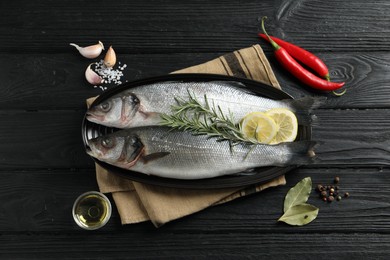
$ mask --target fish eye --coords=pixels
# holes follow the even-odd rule
[[[127,139],[127,141],[128,145],[132,146],[136,144],[137,143],[137,139],[136,136],[129,136]]]
[[[104,102],[99,105],[101,106],[99,106],[102,111],[106,112],[110,110],[111,108],[111,103],[109,102]]]
[[[132,137],[130,140],[131,145],[135,145],[138,141],[139,140],[135,137]]]
[[[132,136],[128,136],[127,139],[127,146],[129,149],[127,152],[132,155],[129,156],[129,158],[135,159],[139,155],[142,150],[144,146],[138,136],[134,135]]]
[[[139,104],[140,102],[140,101],[136,95],[134,94],[132,94],[131,97],[131,102],[134,104]]]
[[[114,140],[111,138],[103,138],[101,141],[102,146],[106,148],[112,148],[115,144]]]
[[[128,138],[128,144],[133,147],[136,148],[142,147],[142,143],[141,142],[137,136],[132,136]]]

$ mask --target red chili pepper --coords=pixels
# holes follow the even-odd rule
[[[343,82],[337,83],[328,81],[318,77],[303,67],[283,48],[270,38],[268,38],[272,46],[273,46],[276,59],[280,62],[285,69],[286,69],[297,78],[307,85],[320,90],[331,91],[341,88],[345,83]],[[262,28],[265,35],[269,37],[264,27],[264,20],[268,17],[262,17]]]
[[[312,53],[300,47],[293,44],[272,36],[269,36],[272,40],[276,42],[279,46],[283,47],[293,58],[299,61],[303,64],[310,68],[317,73],[318,73],[318,75],[327,80],[330,81],[329,71],[327,67],[323,61]],[[267,35],[259,33],[258,35],[269,42]]]

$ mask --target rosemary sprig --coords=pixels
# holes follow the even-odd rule
[[[216,137],[220,141],[227,140],[234,144],[245,142],[253,144],[258,141],[245,138],[242,134],[240,124],[235,124],[234,115],[229,110],[228,116],[224,114],[220,106],[216,106],[214,102],[211,105],[206,95],[204,95],[204,105],[197,99],[193,93],[188,92],[189,96],[189,100],[186,100],[175,98],[177,105],[172,105],[172,115],[165,114],[161,115],[162,120],[161,124],[176,129],[184,131],[189,131],[197,135],[207,135],[210,137]]]

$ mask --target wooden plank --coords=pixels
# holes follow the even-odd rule
[[[60,109],[85,110],[85,98],[102,94],[102,89],[95,89],[84,79],[84,72],[90,61],[81,57],[77,53],[57,54],[0,54],[0,78],[2,94],[0,98],[0,109],[14,109],[37,110]],[[337,97],[330,93],[325,94],[304,86],[279,65],[271,53],[266,54],[284,91],[297,98],[307,96],[326,96],[328,100],[324,108],[389,108],[388,97],[390,93],[389,81],[390,70],[388,65],[390,61],[390,54],[377,52],[375,53],[351,53],[321,54],[320,56],[329,66],[332,79],[336,81],[346,81],[347,93],[341,97]],[[167,74],[175,70],[202,63],[224,54],[222,53],[178,54],[132,55],[118,53],[118,60],[128,65],[124,72],[123,82],[160,75]]]
[[[0,54],[0,78],[2,94],[0,98],[0,109],[16,109],[37,110],[60,109],[70,109],[85,110],[85,99],[102,93],[101,88],[96,89],[86,81],[84,74],[86,68],[92,61],[84,58],[80,55],[72,50],[72,53],[62,54]],[[184,54],[168,55],[170,54],[156,55],[123,55],[117,52],[118,60],[122,65],[126,64],[127,68],[124,72],[123,82],[154,76],[166,74],[184,67],[191,66],[218,57],[218,54]],[[115,84],[108,84],[111,88]],[[96,58],[93,62],[99,61]]]
[[[271,189],[221,205],[209,208],[200,212],[169,223],[159,229],[158,233],[174,233],[178,234],[191,233],[209,234],[232,233],[240,234],[291,233],[297,234],[316,233],[343,233],[347,234],[362,233],[376,233],[379,227],[382,233],[390,233],[390,203],[387,199],[390,195],[390,168],[302,168],[287,174],[287,185]],[[0,198],[3,202],[0,207],[0,235],[13,234],[24,234],[24,232],[44,232],[69,233],[80,234],[80,228],[72,221],[71,208],[75,199],[82,193],[91,190],[98,190],[93,169],[65,170],[36,170],[4,171],[0,172]],[[350,192],[350,198],[343,198],[340,202],[326,203],[321,200],[316,192],[312,191],[310,198],[308,202],[318,207],[320,211],[317,219],[308,225],[297,228],[281,223],[277,223],[277,219],[282,215],[284,197],[290,188],[306,176],[311,176],[313,183],[313,189],[318,184],[331,185],[335,176],[340,176],[340,192]],[[132,233],[155,232],[151,223],[136,225],[121,226],[118,214],[114,206],[112,218],[106,226],[100,230],[104,233],[112,233],[122,230],[123,234]]]
[[[84,168],[93,166],[93,162],[85,152],[83,146],[81,134],[81,125],[84,113],[80,111],[63,111],[57,110],[53,111],[26,112],[22,111],[0,111],[0,122],[4,122],[0,125],[0,138],[1,146],[0,157],[1,169],[6,169],[15,168],[19,169],[40,168]]]
[[[372,164],[385,165],[389,165],[390,161],[390,121],[382,117],[390,112],[388,109],[379,109],[377,110],[318,110],[315,112],[318,117],[318,126],[314,126],[312,139],[319,142],[319,146],[317,150],[319,160],[318,165],[368,165]]]
[[[114,44],[120,52],[132,53],[211,52],[229,51],[247,46],[257,42],[256,33],[260,31],[260,16],[269,16],[267,27],[270,33],[284,38],[313,51],[385,51],[389,50],[388,21],[390,8],[385,0],[369,2],[361,0],[353,2],[327,1],[326,5],[321,1],[276,1],[269,0],[260,2],[253,0],[244,3],[227,1],[210,2],[205,0],[180,2],[176,1],[153,1],[153,4],[141,1],[117,1],[114,6],[99,2],[78,4],[77,0],[64,3],[56,1],[36,1],[32,3],[19,0],[0,4],[0,26],[0,52],[49,52],[53,53],[67,51],[69,42],[87,44],[101,40],[107,44]]]
[[[195,232],[199,230],[214,232],[220,232],[264,233],[291,233],[295,234],[302,233],[348,233],[375,232],[379,230],[385,233],[389,231],[390,223],[387,219],[390,213],[387,187],[390,180],[388,175],[389,168],[301,168],[286,175],[287,185],[267,190],[249,197],[242,198],[217,207],[210,208],[199,214],[168,224],[166,228],[173,227],[183,229],[187,232]],[[290,188],[305,177],[312,177],[313,189],[308,202],[319,208],[319,214],[316,220],[308,225],[297,228],[280,223],[276,220],[282,215],[284,198]],[[334,176],[340,176],[339,188],[342,193],[349,192],[350,198],[342,198],[341,202],[326,203],[322,201],[314,190],[317,184],[328,185],[333,185]]]
[[[276,36],[282,37],[287,40],[295,43],[305,48],[315,51],[359,51],[371,49],[387,51],[389,46],[389,37],[384,35],[388,31],[387,22],[390,8],[386,0],[370,2],[360,0],[351,2],[347,1],[342,2],[335,0],[327,1],[325,6],[322,1],[300,1],[282,1],[280,5],[276,10],[273,22],[277,24],[274,31]],[[383,37],[376,38],[373,34],[382,35]]]
[[[270,63],[274,70],[281,85],[286,92],[291,93],[295,98],[306,96],[315,95],[326,96],[328,99],[324,108],[340,108],[344,109],[357,108],[389,108],[388,96],[390,95],[389,89],[389,82],[390,78],[388,62],[390,61],[390,54],[377,52],[376,53],[343,53],[319,54],[319,57],[324,60],[328,67],[332,81],[341,82],[346,82],[344,89],[347,89],[347,93],[340,97],[337,97],[331,93],[326,93],[314,90],[309,87],[305,86],[280,66],[273,55],[268,55]]]
[[[42,1],[32,5],[18,2],[3,4],[1,8],[1,17],[4,22],[0,28],[0,34],[3,40],[0,46],[2,51],[10,51],[23,48],[24,52],[44,52],[41,46],[50,46],[50,52],[60,52],[68,49],[67,44],[71,42],[86,44],[91,41],[101,40],[108,45],[115,40],[115,45],[118,50],[125,50],[130,53],[148,52],[156,53],[177,51],[181,52],[218,51],[235,46],[244,46],[242,29],[250,27],[252,32],[244,37],[246,41],[251,38],[256,39],[256,35],[258,22],[257,17],[259,11],[270,13],[274,2],[270,1],[258,4],[255,0],[244,5],[225,1],[213,4],[206,1],[194,1],[183,4],[176,1],[155,1],[151,4],[142,1],[132,2],[121,1],[109,7],[104,3],[99,4],[85,3],[81,5],[71,1],[66,3],[58,3],[54,1],[47,3]],[[16,10],[20,11],[17,16],[13,15]],[[214,38],[214,42],[209,41],[210,37]],[[9,33],[10,26],[14,29]],[[15,7],[23,6],[21,10]],[[252,24],[247,21],[252,19]]]
[[[384,0],[369,2],[361,0],[344,2],[335,0],[325,1],[261,1],[249,0],[244,3],[224,0],[213,2],[204,0],[180,2],[171,0],[137,1],[117,1],[113,4],[83,1],[29,1],[0,2],[0,119],[0,253],[0,258],[48,258],[96,259],[129,258],[228,258],[307,259],[328,258],[387,259],[390,254],[389,188],[390,176],[389,65],[390,57],[387,53],[390,43],[388,24],[390,5]],[[288,174],[286,186],[272,189],[211,208],[165,225],[157,230],[149,223],[121,227],[116,209],[108,225],[99,231],[89,232],[79,229],[73,221],[70,211],[74,199],[82,192],[97,189],[92,160],[84,153],[80,133],[80,125],[85,109],[84,99],[102,92],[90,87],[84,80],[84,70],[90,61],[83,59],[67,43],[74,42],[84,45],[101,40],[107,45],[113,44],[121,61],[127,64],[126,79],[130,80],[167,73],[174,70],[203,62],[227,52],[252,45],[260,42],[267,54],[283,89],[295,97],[325,95],[302,86],[279,66],[273,57],[270,46],[258,40],[256,34],[259,30],[259,17],[268,15],[267,28],[270,33],[295,43],[319,55],[329,66],[333,80],[347,80],[348,93],[339,99],[331,95],[323,109],[317,110],[318,124],[313,127],[313,139],[321,141],[317,151],[319,162],[312,166],[303,167]],[[351,193],[351,198],[330,204],[324,203],[313,193],[308,202],[320,207],[319,217],[309,225],[298,228],[275,222],[281,214],[283,199],[289,188],[306,176],[311,176],[314,184],[331,182],[335,175],[341,176],[340,188]]]
[[[50,170],[32,171],[25,170],[0,172],[1,186],[2,189],[0,197],[3,202],[1,206],[0,222],[1,232],[8,231],[37,231],[35,230],[53,231],[61,229],[64,231],[78,228],[73,220],[71,212],[73,203],[79,195],[90,190],[98,190],[94,169],[84,169],[80,170],[72,169],[66,169],[64,170]],[[118,215],[114,210],[113,219]],[[68,227],[64,229],[59,227]]]
[[[130,232],[106,233],[99,232],[89,233],[81,233],[77,235],[65,234],[40,234],[18,235],[4,235],[0,237],[0,241],[3,248],[1,255],[6,258],[34,258],[45,259],[62,258],[83,259],[88,258],[93,259],[134,258],[138,259],[153,258],[161,259],[165,258],[186,259],[190,258],[203,259],[217,258],[230,259],[252,258],[257,259],[261,258],[274,259],[347,259],[351,258],[366,259],[387,259],[390,252],[388,245],[390,241],[390,234],[358,234],[350,235],[334,233],[324,234],[319,233],[313,234],[267,234],[255,233],[250,235],[241,233],[203,234],[175,234],[163,232],[134,233]]]

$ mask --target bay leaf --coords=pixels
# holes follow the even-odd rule
[[[295,206],[306,202],[308,199],[311,192],[312,186],[312,182],[310,177],[306,177],[299,182],[293,187],[289,190],[285,197],[284,204],[284,212],[287,212],[288,209]]]
[[[279,221],[284,222],[290,225],[294,225],[299,226],[305,225],[311,222],[317,217],[319,210],[318,208],[314,206],[309,204],[304,203],[302,204],[296,205],[289,208],[278,220]]]

